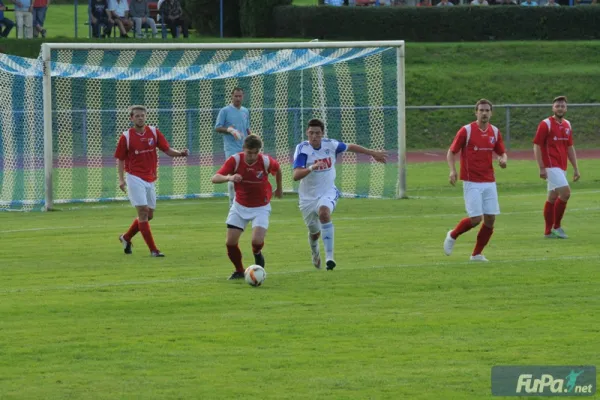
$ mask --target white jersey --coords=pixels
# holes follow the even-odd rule
[[[332,139],[322,139],[321,146],[319,149],[314,149],[307,140],[297,145],[294,155],[294,168],[307,168],[319,161],[323,162],[325,166],[315,170],[302,179],[299,186],[299,198],[300,202],[317,199],[319,198],[335,187],[336,170],[335,166],[337,155],[342,152],[346,151],[347,147],[345,143]]]

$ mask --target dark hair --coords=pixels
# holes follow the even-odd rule
[[[240,87],[234,87],[232,91],[231,92],[232,96],[236,91],[239,91],[243,93],[244,93],[244,90]]]
[[[552,104],[556,104],[554,103],[559,102],[565,101],[563,102],[567,103],[567,97],[565,96],[558,96],[554,98]]]
[[[141,105],[133,105],[129,108],[130,116],[131,117],[133,117],[134,111],[138,110],[140,111],[144,111],[142,112],[147,113],[147,110],[145,106]]]
[[[252,134],[246,137],[244,141],[243,148],[251,150],[258,150],[262,149],[263,145],[263,143],[259,136]]]
[[[323,122],[321,120],[317,119],[310,119],[308,123],[308,127],[320,127],[323,132],[325,131],[325,127]]]
[[[475,111],[479,111],[478,110],[479,105],[484,104],[486,104],[490,106],[490,110],[493,110],[493,106],[491,102],[489,100],[481,98],[476,104],[475,107]]]

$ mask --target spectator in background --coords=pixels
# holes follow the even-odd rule
[[[127,33],[131,30],[133,26],[133,22],[129,19],[129,6],[126,0],[108,0],[109,22],[113,24],[118,26],[120,33],[121,38],[127,38],[129,37]]]
[[[113,23],[109,21],[110,17],[110,12],[108,9],[108,5],[107,0],[91,0],[90,3],[88,13],[89,20],[92,27],[92,36],[96,38],[105,37],[110,37],[113,26]],[[101,28],[104,27],[104,31],[101,35]]]
[[[34,0],[33,5],[33,35],[37,38],[40,34],[44,39],[46,36],[46,29],[43,27],[46,16],[47,9],[49,4],[49,0]]]
[[[502,0],[499,4],[499,5],[508,6],[514,6],[519,5],[514,1],[516,0]]]
[[[431,7],[432,5],[431,0],[421,0],[415,5],[418,7]]]
[[[536,1],[530,0],[525,0],[521,2],[521,6],[531,7],[532,6],[538,6],[538,3]]]
[[[17,38],[26,38],[31,39],[33,36],[33,24],[32,11],[33,5],[31,0],[13,0],[15,7],[15,14],[17,29]]]
[[[453,6],[455,5],[447,0],[441,0],[436,6],[440,7],[447,6]]]
[[[561,6],[554,0],[548,0],[548,1],[545,5],[545,6],[556,7]]]
[[[326,5],[335,6],[342,6],[344,5],[344,1],[342,0],[324,0],[324,4]]]
[[[474,0],[472,1],[471,1],[470,5],[475,6],[488,6],[489,4],[487,0]]]
[[[131,0],[130,7],[130,14],[133,20],[135,27],[135,35],[139,38],[144,37],[141,30],[144,24],[148,25],[152,31],[152,35],[153,39],[157,34],[157,30],[155,22],[150,16],[150,12],[148,2],[148,0]]]
[[[178,26],[181,26],[182,28],[184,38],[188,38],[188,27],[186,22],[183,16],[183,10],[181,4],[179,0],[164,0],[162,4],[160,9],[161,19],[164,18],[164,23],[168,26],[171,31],[173,38],[178,37]]]
[[[0,36],[5,38],[9,35],[11,31],[14,26],[14,22],[11,20],[6,18],[5,19],[4,12],[6,8],[2,0],[0,0]]]

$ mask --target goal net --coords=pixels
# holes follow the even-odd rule
[[[226,185],[212,185],[210,178],[224,161],[223,138],[214,128],[218,110],[230,103],[232,89],[239,86],[245,90],[244,105],[249,109],[251,130],[263,138],[265,150],[282,164],[284,190],[290,192],[297,190],[297,183],[292,181],[292,159],[295,145],[306,139],[305,131],[309,118],[320,118],[325,122],[327,137],[376,149],[386,149],[390,155],[387,165],[378,164],[368,156],[343,153],[337,167],[337,184],[344,197],[404,197],[404,42],[353,42],[344,43],[306,42],[302,43],[207,44],[43,44],[41,57],[36,60],[0,55],[0,88],[3,98],[0,108],[0,209],[50,209],[55,203],[92,202],[126,199],[118,187],[114,150],[120,133],[131,126],[127,107],[135,103],[148,107],[148,124],[157,125],[175,149],[190,149],[190,157],[172,159],[162,153],[159,158],[159,179],[156,186],[159,199],[171,199],[226,196]]]

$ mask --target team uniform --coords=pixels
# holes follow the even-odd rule
[[[481,130],[476,121],[462,127],[457,133],[450,147],[450,152],[455,154],[460,152],[460,178],[463,182],[463,189],[466,211],[469,218],[463,218],[454,229],[448,232],[444,244],[444,253],[450,256],[456,240],[459,236],[473,228],[472,217],[478,217],[484,215],[500,215],[500,210],[493,166],[493,152],[500,156],[506,152],[501,133],[494,125],[489,124],[485,130]],[[493,234],[493,228],[483,223],[478,233],[475,247],[471,256],[471,261],[489,261],[483,256],[482,252]]]
[[[164,152],[168,151],[170,147],[168,142],[158,128],[151,126],[146,126],[142,134],[138,133],[134,128],[124,131],[119,139],[114,157],[125,161],[126,181],[128,189],[128,196],[131,203],[134,207],[139,206],[147,206],[152,209],[156,209],[156,199],[155,182],[157,178],[157,169],[158,159],[156,150],[157,148]]]
[[[554,117],[549,117],[540,122],[533,143],[539,146],[541,151],[543,165],[547,174],[547,189],[549,193],[557,189],[569,186],[566,175],[569,147],[573,146],[573,134],[571,125],[569,121],[564,119],[559,123]],[[559,197],[552,203],[547,200],[544,206],[545,232],[545,237],[551,238],[553,237],[568,238],[561,226],[562,219],[568,203]]]
[[[294,163],[293,168],[307,168],[319,161],[325,162],[325,166],[315,170],[301,180],[298,191],[299,195],[299,207],[302,213],[305,223],[312,235],[320,232],[321,228],[318,215],[319,207],[326,206],[333,212],[335,210],[340,194],[335,185],[336,171],[335,167],[337,155],[347,150],[347,144],[333,139],[322,139],[320,149],[313,148],[307,140],[297,145],[294,156]]]
[[[248,109],[242,106],[238,109],[231,104],[220,110],[215,124],[215,128],[228,128],[232,126],[243,135],[240,140],[236,140],[232,135],[223,135],[224,147],[225,154],[227,158],[242,151],[243,143],[248,134],[248,130],[250,129],[250,118]]]
[[[275,175],[280,168],[278,161],[267,155],[259,154],[257,161],[251,165],[248,165],[245,160],[245,154],[241,152],[230,157],[216,173],[224,176],[238,174],[242,176],[242,181],[234,184],[235,190],[235,200],[230,209],[226,222],[228,226],[244,230],[249,222],[252,222],[252,227],[261,227],[268,230],[271,208],[270,201],[272,197],[272,188],[268,178],[269,173]]]
[[[573,146],[573,134],[570,122],[564,118],[561,123],[557,122],[555,118],[549,117],[540,122],[533,143],[539,145],[541,150],[543,163],[548,176],[547,181],[548,192],[557,188],[569,186],[566,175],[568,156],[568,148]]]
[[[493,166],[493,153],[500,155],[506,152],[502,137],[497,127],[490,124],[486,130],[482,131],[476,122],[464,126],[458,131],[449,150],[455,154],[461,151],[460,160],[460,178],[463,182],[463,188],[466,211],[468,216],[472,217],[484,215],[500,215],[500,210]]]

